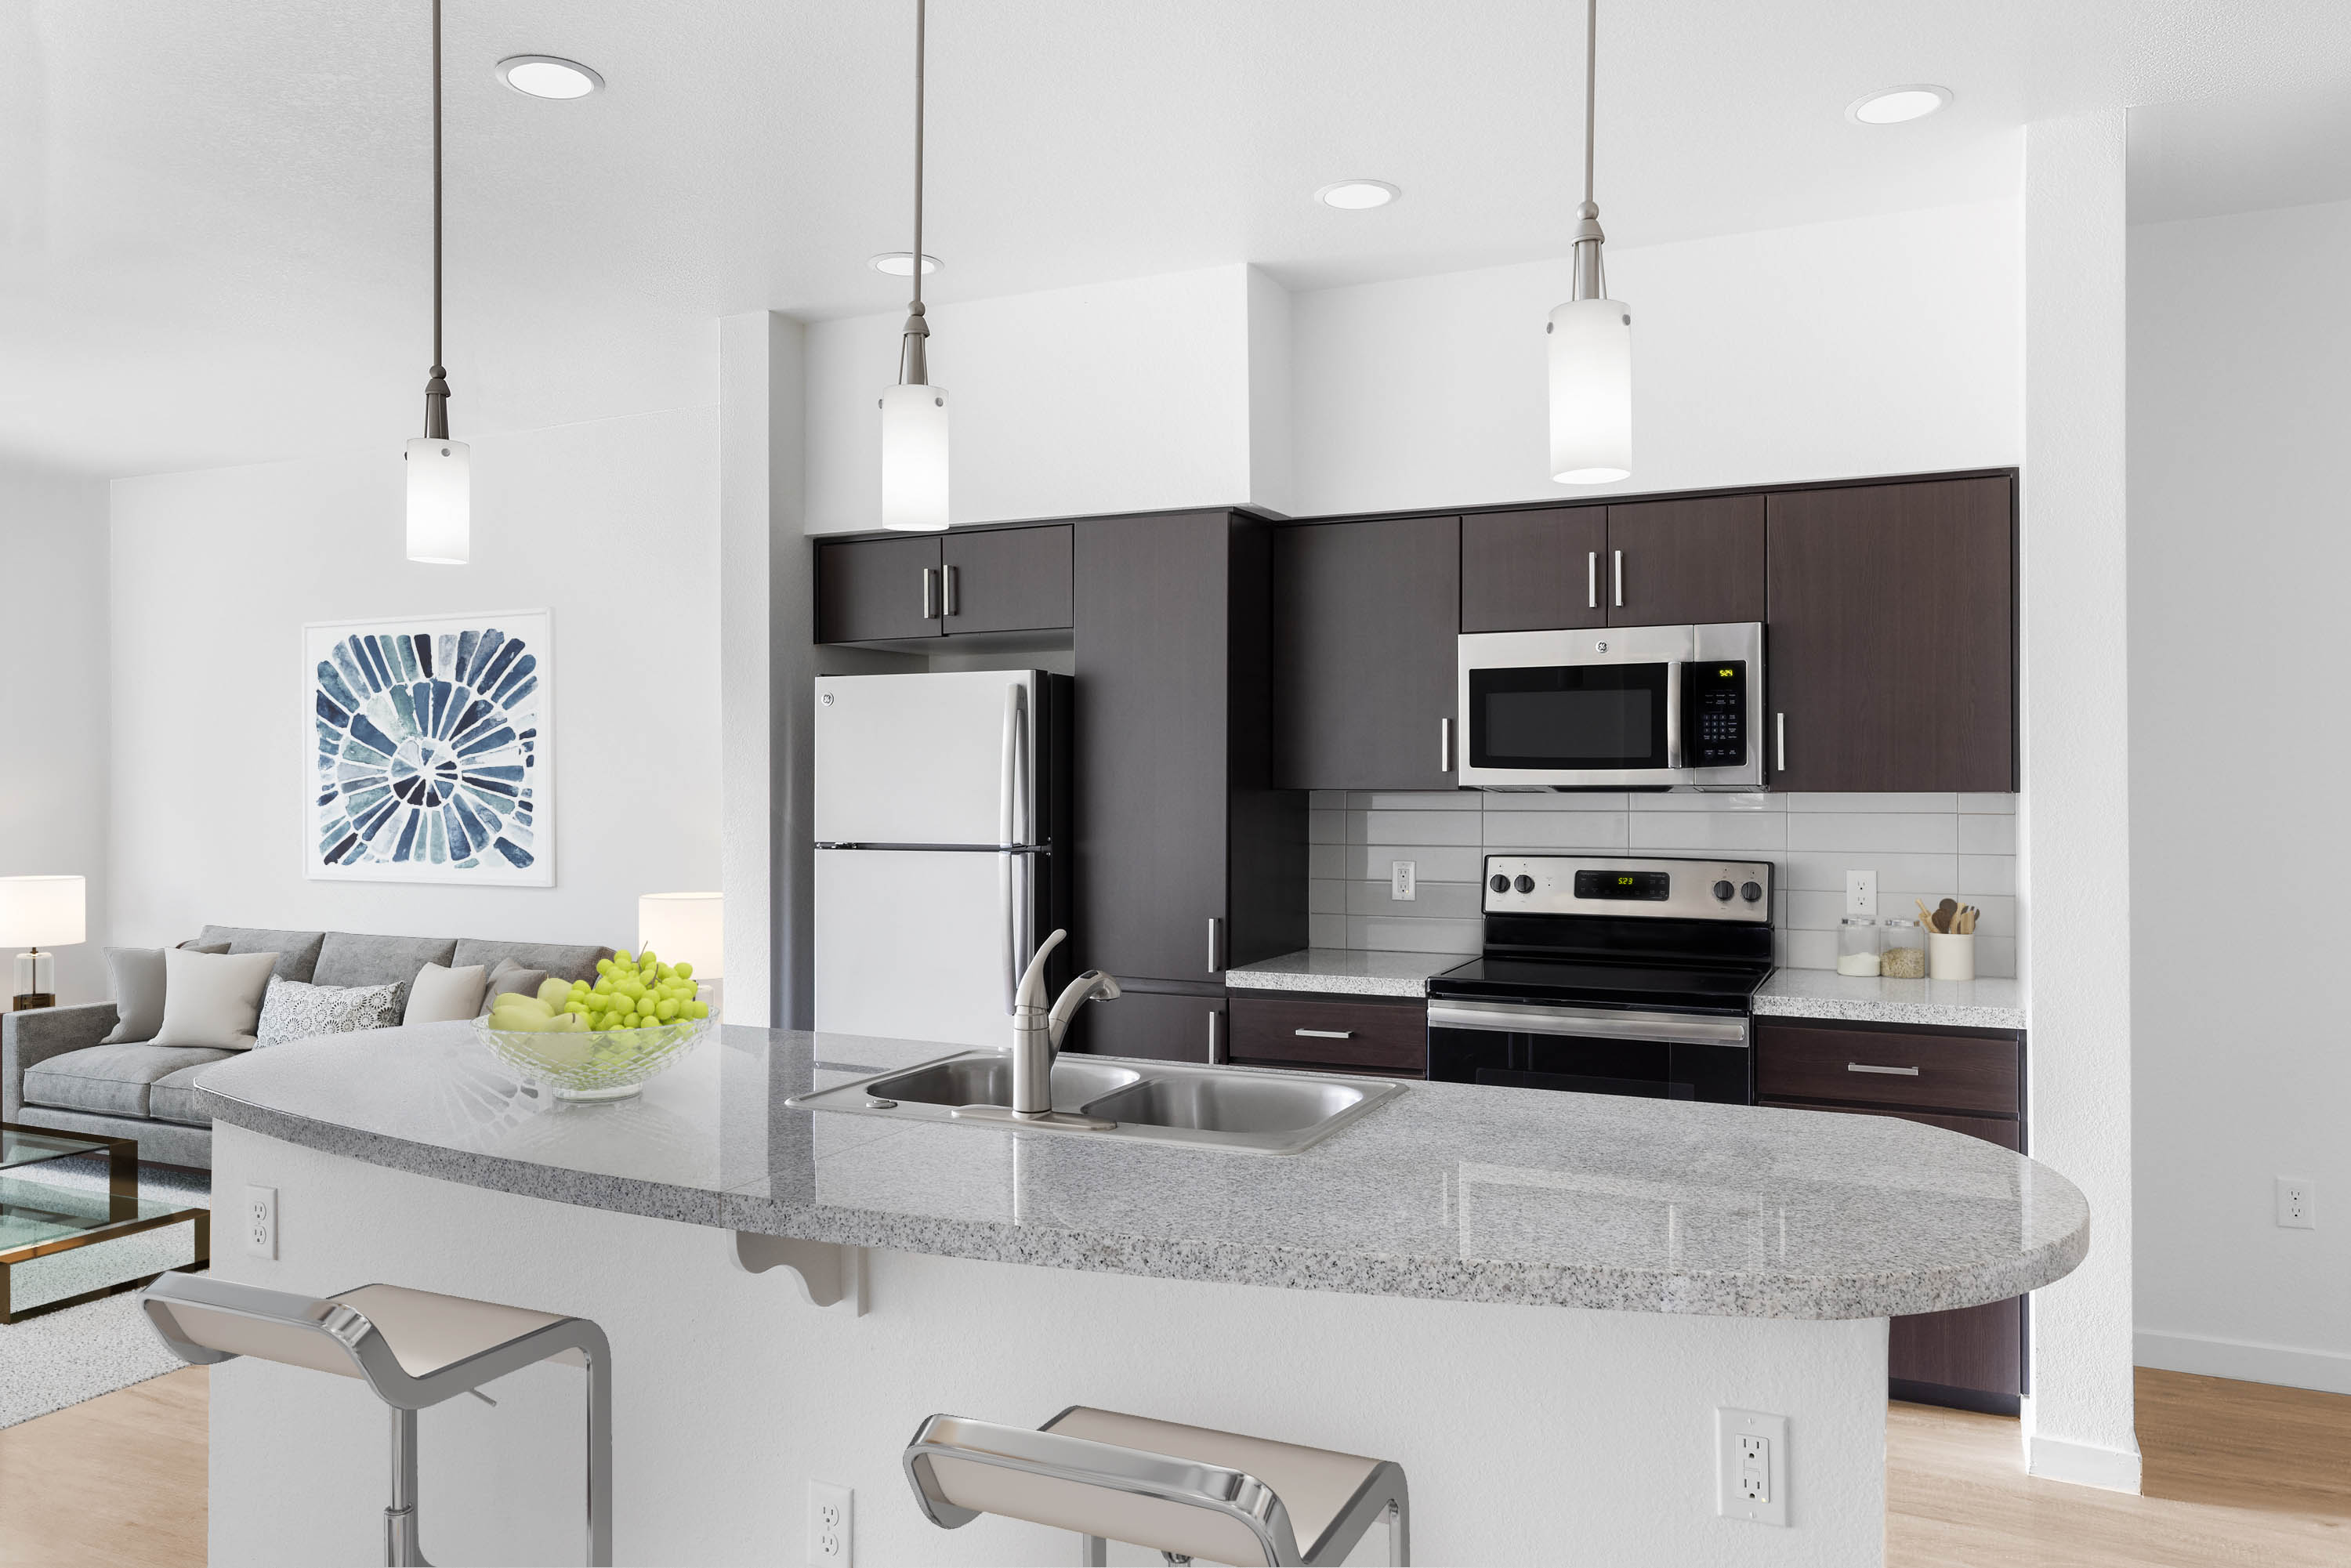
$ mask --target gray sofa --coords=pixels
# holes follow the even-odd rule
[[[137,1139],[141,1160],[210,1169],[211,1129],[193,1085],[204,1070],[236,1051],[137,1043],[100,1044],[118,1020],[113,1002],[0,1013],[0,1122]],[[502,958],[567,979],[594,979],[596,962],[613,954],[610,947],[207,926],[195,941],[209,945],[226,943],[231,953],[277,952],[274,977],[334,987],[412,983],[426,964],[496,967]]]

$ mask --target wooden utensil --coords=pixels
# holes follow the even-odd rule
[[[1935,912],[1935,929],[1943,934],[1953,934],[1957,931],[1956,921],[1959,907],[1955,899],[1948,897],[1941,901]]]
[[[1934,929],[1934,915],[1921,899],[1915,900],[1920,915],[1922,924],[1930,931]]]

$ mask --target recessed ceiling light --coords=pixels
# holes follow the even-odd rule
[[[1874,92],[1856,100],[1847,108],[1847,117],[1857,123],[1875,125],[1897,123],[1925,117],[1948,105],[1954,96],[1947,88],[1929,84],[1912,84]]]
[[[910,252],[892,252],[879,254],[869,258],[869,267],[878,272],[897,277],[911,277],[913,271]],[[925,277],[940,271],[941,264],[937,257],[925,253],[922,270]]]
[[[560,57],[538,55],[520,55],[499,61],[494,72],[502,83],[521,93],[541,99],[568,99],[588,96],[606,85],[599,73],[583,64]]]
[[[1359,179],[1337,182],[1320,188],[1314,193],[1317,199],[1332,207],[1346,210],[1361,210],[1383,206],[1397,199],[1401,193],[1399,187],[1386,182]]]

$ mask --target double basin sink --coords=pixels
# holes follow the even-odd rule
[[[1061,1055],[1051,1068],[1053,1118],[1030,1121],[1011,1118],[1012,1060],[1008,1051],[972,1051],[793,1097],[786,1103],[798,1108],[930,1121],[969,1120],[984,1125],[1276,1154],[1299,1153],[1403,1091],[1402,1084],[1376,1080],[1256,1071]]]

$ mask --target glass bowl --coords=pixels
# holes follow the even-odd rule
[[[475,1019],[475,1030],[493,1055],[524,1081],[549,1088],[558,1099],[582,1101],[617,1100],[638,1094],[643,1084],[683,1059],[718,1022],[715,1017],[649,1027],[596,1031],[522,1031],[491,1028],[486,1019]]]

